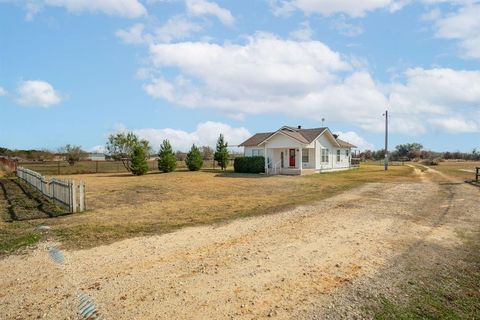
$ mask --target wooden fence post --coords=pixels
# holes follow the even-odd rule
[[[82,212],[86,210],[85,199],[85,183],[82,181],[80,181],[79,186],[79,203],[80,207],[79,212]]]
[[[77,187],[75,181],[72,181],[70,184],[70,196],[71,200],[70,204],[71,208],[71,212],[75,213],[76,211],[77,213],[77,199],[76,195]]]

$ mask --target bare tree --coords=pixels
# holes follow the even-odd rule
[[[146,156],[149,156],[151,153],[151,149],[148,141],[139,139],[134,133],[131,132],[127,133],[119,133],[110,135],[107,143],[106,148],[108,155],[112,157],[114,160],[121,161],[126,169],[131,172],[132,172],[131,162],[133,153],[136,147],[141,146],[145,151]]]
[[[60,153],[64,154],[66,157],[67,162],[72,166],[83,158],[86,157],[87,153],[86,152],[82,150],[81,146],[79,146],[67,144],[59,149]]]

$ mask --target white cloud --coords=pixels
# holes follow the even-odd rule
[[[315,14],[320,14],[325,16],[329,16],[340,13],[348,15],[351,17],[363,17],[367,12],[382,9],[386,9],[392,12],[399,10],[409,2],[404,0],[364,0],[360,1],[350,0],[324,0],[320,1],[316,0],[270,0],[271,6],[275,15],[286,15],[290,14],[294,11],[299,10],[303,11],[306,15]]]
[[[145,26],[143,24],[139,23],[134,25],[127,29],[120,29],[115,32],[116,36],[121,39],[124,43],[129,44],[140,44],[148,42],[150,42],[152,38],[151,35],[148,35],[144,34],[144,30]]]
[[[444,3],[447,3],[453,5],[464,5],[472,3],[473,3],[477,0],[422,0],[421,2],[427,5],[436,5]]]
[[[346,18],[343,15],[338,18],[332,21],[331,26],[332,28],[336,30],[341,34],[350,37],[354,37],[359,35],[364,32],[363,31],[363,27],[361,25],[348,22]]]
[[[440,38],[456,40],[459,41],[459,46],[461,50],[459,55],[466,58],[480,59],[480,9],[480,4],[470,4],[461,7],[458,11],[443,17],[438,16],[434,18],[434,24],[436,31],[436,37]]]
[[[151,83],[144,85],[144,90],[151,96],[157,98],[162,98],[169,101],[174,101],[175,99],[175,89],[174,85],[173,85],[167,81],[161,78],[156,78],[158,79],[154,79]]]
[[[46,108],[61,102],[61,98],[58,92],[55,91],[52,85],[47,82],[38,80],[29,80],[21,83],[18,87],[18,92],[19,96],[17,100],[17,103],[24,106],[42,107]]]
[[[137,0],[37,0],[39,1],[29,0],[25,2],[25,8],[27,12],[26,20],[32,20],[34,15],[40,11],[46,6],[59,7],[63,7],[68,11],[74,13],[90,12],[99,13],[103,13],[108,15],[117,16],[128,18],[137,18],[147,14],[146,8]]]
[[[42,10],[43,6],[43,4],[38,1],[34,0],[27,0],[25,4],[24,5],[26,13],[25,20],[29,21],[33,20],[34,16]]]
[[[1,96],[5,96],[9,93],[4,88],[0,86],[0,98]]]
[[[405,83],[394,83],[390,89],[390,104],[400,118],[405,119],[410,119],[409,123],[415,123],[424,129],[426,123],[449,132],[468,132],[479,131],[480,121],[475,115],[480,108],[480,71],[472,71],[456,70],[445,68],[437,68],[431,69],[416,68],[405,71]]]
[[[473,133],[480,132],[480,123],[471,120],[467,120],[458,116],[457,118],[438,118],[430,119],[429,122],[434,125],[439,127],[441,129],[450,133]]]
[[[368,114],[374,111],[376,117],[386,105],[387,101],[367,72],[353,72],[344,77],[339,75],[352,69],[349,62],[320,42],[283,40],[269,34],[258,34],[248,39],[246,45],[230,44],[221,45],[201,42],[187,42],[171,44],[160,44],[150,46],[152,62],[160,73],[165,68],[178,68],[178,74],[171,79],[160,77],[145,85],[144,90],[153,97],[163,99],[176,104],[189,107],[211,107],[219,109],[229,115],[244,114],[278,113],[320,119],[325,117],[351,121],[365,127],[370,127],[375,120]]]
[[[152,97],[165,100],[175,105],[192,108],[214,108],[231,117],[242,119],[247,115],[258,114],[278,114],[320,121],[324,117],[332,121],[346,122],[372,132],[381,132],[384,128],[382,114],[387,107],[391,112],[391,131],[411,135],[422,134],[432,130],[455,130],[452,125],[446,126],[441,119],[472,119],[456,131],[476,130],[480,118],[472,116],[480,106],[480,72],[437,68],[429,69],[416,68],[407,70],[401,78],[391,83],[377,83],[361,64],[334,51],[319,41],[298,41],[282,39],[270,34],[260,33],[248,38],[244,44],[226,43],[222,45],[205,42],[185,42],[150,45],[150,51],[152,67],[148,83],[144,83],[144,90]]]
[[[158,149],[163,140],[167,139],[171,142],[172,146],[175,150],[188,151],[193,144],[200,146],[208,145],[209,146],[214,147],[219,135],[222,133],[230,146],[237,145],[250,137],[251,133],[246,129],[242,127],[238,128],[234,128],[227,124],[218,122],[207,121],[203,123],[198,124],[196,130],[189,132],[183,130],[168,128],[160,129],[148,128],[128,130],[124,126],[120,126],[116,131],[131,131],[138,135],[141,138],[149,141],[154,150]]]
[[[313,34],[313,30],[312,30],[308,21],[305,21],[300,24],[298,29],[290,33],[290,36],[294,39],[302,41],[306,41],[311,40]]]
[[[155,32],[157,39],[163,42],[169,42],[173,40],[179,39],[183,39],[191,35],[192,33],[200,31],[202,28],[200,25],[196,24],[181,16],[177,16],[170,18],[163,26],[156,28]]]
[[[374,150],[375,146],[367,141],[362,137],[355,132],[351,131],[345,132],[337,131],[339,132],[334,132],[337,134],[339,139],[346,141],[356,146],[357,146],[358,149],[363,150]]]
[[[234,25],[235,19],[229,10],[221,7],[216,3],[214,2],[203,0],[186,0],[187,11],[190,15],[197,16],[212,15],[217,17],[223,24],[228,25]]]
[[[122,40],[125,44],[152,44],[156,42],[169,42],[180,39],[185,39],[194,33],[202,30],[202,26],[189,20],[182,16],[175,16],[166,21],[166,23],[158,27],[154,28],[149,32],[144,31],[146,28],[144,24],[135,24],[129,28],[125,29],[120,29],[116,31],[116,36]]]
[[[434,21],[439,19],[442,17],[442,13],[440,9],[439,8],[435,8],[431,10],[423,14],[422,13],[421,20],[426,21]]]

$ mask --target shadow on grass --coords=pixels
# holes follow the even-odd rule
[[[215,177],[230,178],[242,178],[259,179],[273,177],[265,174],[241,173],[229,172],[223,172],[219,171],[215,176]]]

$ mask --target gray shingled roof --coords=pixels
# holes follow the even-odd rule
[[[265,140],[275,132],[267,132],[265,133],[258,133],[254,135],[250,138],[245,141],[238,146],[243,146],[247,147],[252,146],[257,146],[262,142]]]
[[[337,138],[338,139],[336,139],[338,143],[339,143],[341,147],[346,148],[356,148],[358,147],[345,141]]]
[[[312,142],[322,133],[326,130],[328,130],[328,128],[299,129],[295,127],[286,126],[275,132],[258,133],[253,136],[242,143],[238,146],[249,147],[257,146],[277,132],[281,130],[284,134],[305,144],[308,144]],[[338,139],[336,139],[340,146],[347,148],[349,147],[354,148],[357,147],[345,141]]]
[[[296,140],[306,144],[310,143],[322,133],[326,128],[301,129],[293,127],[283,127],[281,130],[284,134]],[[272,135],[278,131],[274,132],[258,133],[253,136],[242,143],[238,146],[257,146],[260,144]]]

